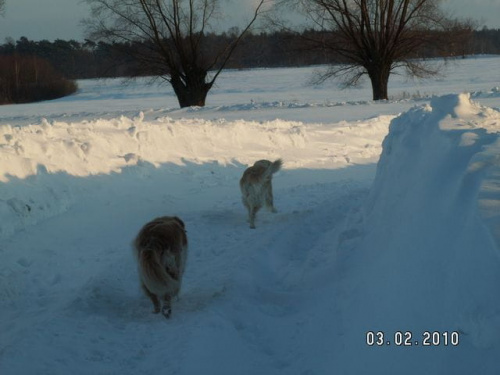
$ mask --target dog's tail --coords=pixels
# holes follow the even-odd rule
[[[139,269],[142,281],[148,290],[154,294],[160,296],[168,295],[173,296],[179,293],[180,286],[180,281],[178,275],[169,274],[161,262],[160,255],[155,249],[142,249],[139,253]]]
[[[281,158],[280,158],[271,163],[265,173],[265,177],[267,178],[271,177],[271,175],[279,171],[281,168],[283,164],[283,162]]]

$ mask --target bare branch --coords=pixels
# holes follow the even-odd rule
[[[387,82],[392,71],[397,67],[404,66],[407,73],[416,77],[427,76],[434,73],[434,69],[427,66],[425,61],[416,59],[423,47],[432,45],[437,33],[443,33],[448,19],[439,7],[440,0],[277,0],[276,8],[290,4],[298,9],[320,30],[324,31],[320,39],[308,41],[318,46],[331,50],[338,60],[332,63],[342,62],[343,66],[334,66],[318,78],[319,82],[330,77],[341,78],[345,84],[357,84],[363,75],[369,75],[374,91],[374,100],[387,99]]]
[[[214,67],[216,64],[218,59],[222,56],[224,56],[223,60],[219,68],[214,75],[211,81],[212,85],[221,72],[225,67],[229,59],[239,43],[244,36],[256,21],[260,13],[261,9],[265,3],[265,0],[260,0],[260,1],[254,12],[253,17],[247,25],[235,40],[229,45],[227,47],[225,52],[217,57],[210,68]]]
[[[204,105],[206,95],[221,72],[240,41],[257,19],[266,0],[260,1],[250,22],[240,35],[225,46],[215,50],[209,50],[205,45],[206,37],[205,33],[212,23],[220,0],[84,0],[91,5],[92,18],[86,20],[87,30],[91,36],[112,42],[119,41],[131,44],[138,42],[149,43],[149,47],[137,50],[135,58],[138,62],[151,65],[155,68],[164,65],[162,77],[172,85],[181,106],[194,105]],[[207,80],[209,69],[216,69],[212,79]],[[149,56],[140,56],[146,52]]]

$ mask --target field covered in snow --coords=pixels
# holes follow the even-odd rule
[[[228,71],[222,74],[203,108],[179,109],[170,88],[117,80],[79,82],[78,94],[50,102],[0,107],[0,375],[34,374],[310,374],[498,374],[500,350],[500,91],[500,56],[460,59],[445,66],[442,77],[418,83],[394,75],[390,83],[391,101],[372,103],[370,85],[341,91],[333,84],[308,86],[314,68],[299,68]],[[190,247],[183,287],[169,320],[151,313],[151,303],[141,292],[130,244],[144,222],[161,215],[177,215],[185,221]],[[237,182],[245,168],[257,160],[281,157],[285,168],[273,177],[276,213],[258,212],[255,230],[249,229]]]

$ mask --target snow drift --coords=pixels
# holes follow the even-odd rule
[[[299,122],[278,120],[261,122],[240,120],[235,121],[191,119],[175,120],[169,117],[160,117],[146,121],[144,113],[140,111],[136,116],[107,119],[100,118],[90,121],[86,120],[72,123],[42,119],[40,124],[19,127],[8,125],[0,126],[0,185],[4,193],[0,196],[0,238],[12,235],[17,230],[46,218],[65,212],[83,193],[88,182],[85,177],[119,173],[128,168],[150,166],[159,167],[168,163],[180,166],[188,164],[216,163],[223,166],[232,165],[252,165],[255,160],[282,157],[286,160],[288,169],[333,167],[342,168],[355,164],[374,164],[380,153],[380,142],[387,130],[388,123],[393,116],[382,116],[352,123],[340,122],[334,126],[322,124],[306,124]]]
[[[499,133],[500,113],[471,102],[468,93],[435,98],[427,105],[413,109],[392,121],[389,133],[384,142],[375,180],[365,207],[362,238],[357,248],[348,254],[340,252],[343,260],[338,267],[345,277],[338,290],[349,295],[341,315],[348,325],[344,336],[336,347],[341,352],[351,353],[358,347],[360,357],[346,366],[352,374],[366,373],[371,369],[370,373],[461,374],[495,374],[498,370],[498,355],[500,351],[500,253],[495,237],[494,222],[487,222],[479,209],[478,200],[485,188],[485,179],[493,179],[499,167],[500,143]],[[366,332],[384,332],[385,336],[382,346],[361,346]],[[442,333],[440,343],[431,347],[422,347],[425,331]],[[411,332],[410,347],[395,347],[395,332]],[[445,333],[458,332],[460,340],[459,346],[445,345],[443,338]],[[489,190],[489,203],[500,201],[500,193]]]

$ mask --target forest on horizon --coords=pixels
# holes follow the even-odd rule
[[[35,41],[22,37],[16,41],[10,38],[0,45],[0,58],[11,57],[30,57],[48,61],[52,67],[66,78],[74,80],[79,79],[123,77],[151,74],[132,58],[131,49],[143,49],[147,53],[146,42],[138,42],[133,44],[96,42],[87,39],[83,42],[59,39],[52,42],[47,40]],[[312,38],[317,38],[320,32],[309,30],[300,34],[282,31],[276,31],[272,33],[247,33],[231,58],[226,68],[236,69],[280,67],[294,67],[327,64],[337,61],[341,63],[341,59],[333,55],[332,52],[309,45],[307,41]],[[431,47],[422,49],[415,58],[453,58],[471,55],[500,54],[500,29],[490,29],[484,28],[456,38],[452,38],[444,50],[437,51]],[[207,35],[207,53],[231,37],[231,30],[227,33]]]

